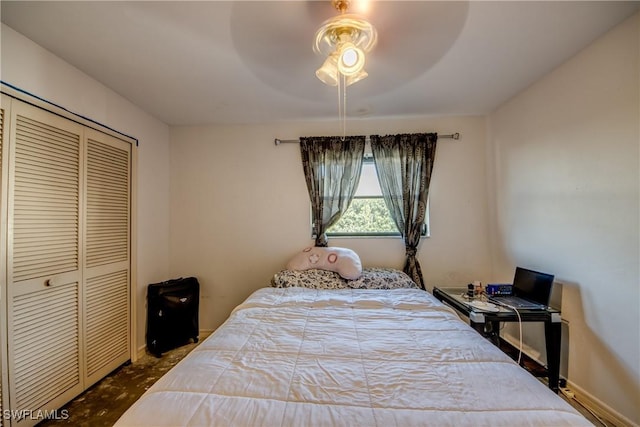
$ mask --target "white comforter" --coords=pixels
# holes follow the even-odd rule
[[[265,288],[257,291],[236,309],[225,323],[152,387],[119,419],[118,426],[404,426],[570,426],[592,425],[565,402],[459,319],[455,313],[424,291],[409,289],[381,290],[320,290],[301,288]]]

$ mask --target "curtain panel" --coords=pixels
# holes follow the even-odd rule
[[[303,168],[312,208],[312,227],[316,246],[327,246],[326,230],[336,222],[347,209],[354,196],[360,177],[364,152],[365,136],[352,136],[350,137],[300,137],[300,146]]]
[[[425,289],[421,267],[416,255],[425,220],[430,181],[436,149],[437,133],[421,133],[419,134],[405,134],[381,136],[371,135],[371,146],[378,176],[384,200],[399,231],[405,244],[406,256],[404,270],[421,288]]]

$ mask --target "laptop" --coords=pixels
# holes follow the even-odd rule
[[[512,290],[512,295],[493,295],[488,298],[491,302],[500,305],[505,304],[519,309],[536,310],[543,310],[547,308],[551,292],[554,276],[550,274],[534,271],[520,267],[516,267]]]

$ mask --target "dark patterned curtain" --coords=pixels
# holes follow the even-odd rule
[[[371,136],[371,146],[384,200],[398,228],[405,243],[406,255],[404,270],[421,288],[425,289],[421,268],[416,256],[425,219],[429,188],[438,134],[432,133],[421,134],[406,134],[382,136]]]
[[[312,207],[312,216],[313,232],[316,238],[315,246],[327,246],[326,230],[334,224],[347,209],[355,193],[361,173],[365,142],[365,136],[353,136],[344,138],[340,137],[312,137],[300,138],[300,146],[304,173]]]

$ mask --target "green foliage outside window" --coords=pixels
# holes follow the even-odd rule
[[[398,235],[399,233],[382,197],[356,197],[352,201],[348,209],[339,220],[337,223],[327,230],[327,234],[332,235],[351,234],[364,235],[368,234],[375,235]]]

